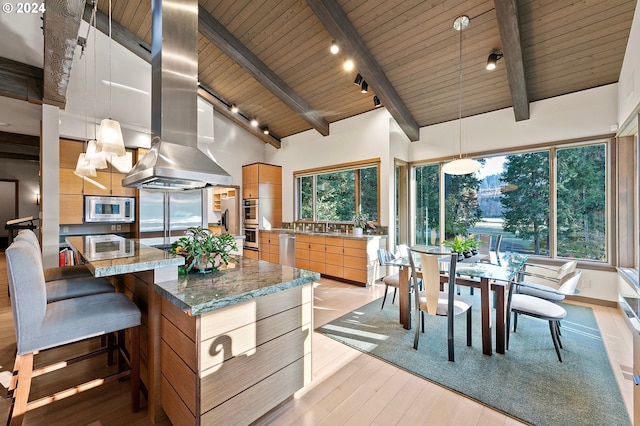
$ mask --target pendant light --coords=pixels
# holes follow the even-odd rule
[[[79,153],[76,167],[73,173],[77,176],[84,178],[85,177],[94,177],[97,175],[95,169],[86,157],[86,152]],[[88,96],[87,95],[87,61],[85,56],[84,77],[84,94],[83,98],[85,103],[84,107],[85,113],[85,140],[88,140],[88,128],[87,105]],[[88,35],[87,36],[82,44],[81,58],[84,56]],[[83,150],[84,152],[84,142],[83,144]]]
[[[108,166],[106,160],[106,156],[101,146],[96,139],[89,140],[86,154],[86,158],[90,161],[92,166],[97,169],[106,169]],[[94,2],[94,8],[92,12],[90,27],[93,26],[94,44],[93,58],[94,60],[94,106],[93,120],[94,124],[94,137],[97,138],[98,130],[95,118],[97,114],[96,100],[97,90],[97,39],[96,18],[97,0]]]
[[[110,118],[108,119],[103,119],[101,122],[97,137],[98,143],[102,145],[102,151],[109,155],[124,156],[126,153],[121,130],[120,123],[117,121]],[[112,1],[109,0],[109,86],[109,100],[110,114],[111,116],[112,100],[112,77],[111,73],[112,63]]]
[[[476,160],[462,157],[462,32],[468,27],[470,20],[468,16],[463,15],[456,18],[453,24],[453,28],[460,32],[459,55],[459,121],[459,147],[460,149],[459,158],[452,161],[444,165],[442,169],[444,173],[454,175],[463,175],[473,173],[477,171],[481,168],[481,164]]]

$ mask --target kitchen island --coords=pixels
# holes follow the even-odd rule
[[[132,298],[142,311],[141,354],[141,378],[148,394],[149,417],[153,423],[160,420],[165,412],[174,425],[223,424],[244,424],[252,422],[291,396],[311,380],[311,353],[313,281],[319,279],[319,274],[272,263],[235,256],[226,269],[211,273],[178,274],[178,267],[185,259],[142,244],[135,240],[125,240],[124,249],[114,251],[112,260],[103,252],[97,256],[90,237],[67,237],[67,242],[87,261],[89,269],[97,276],[109,276],[120,289]]]

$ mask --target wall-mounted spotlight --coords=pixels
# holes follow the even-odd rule
[[[36,205],[40,205],[41,200],[40,195],[40,194],[38,191],[35,195],[36,201]]]
[[[361,74],[358,73],[354,81],[354,85],[360,85],[363,79],[361,75]]]
[[[500,60],[503,56],[502,52],[498,50],[491,53],[488,58],[486,68],[488,70],[493,70],[496,68],[496,64],[498,60]]]
[[[265,135],[269,135],[270,132],[269,131],[268,127],[264,127],[266,128],[263,128],[263,134]]]
[[[377,95],[374,95],[373,99],[374,107],[375,108],[377,108],[381,106],[381,103]]]
[[[368,91],[368,86],[367,82],[363,80],[361,84],[361,93],[367,93]]]
[[[340,49],[335,40],[333,40],[331,44],[330,51],[334,55],[338,53]]]
[[[238,108],[236,104],[231,104],[230,109],[232,113],[238,113]]]
[[[258,126],[258,122],[257,119],[253,118],[252,120],[251,118],[250,124],[252,127],[256,127]]]
[[[351,59],[347,59],[346,61],[345,59],[343,66],[346,71],[350,71],[354,69],[355,66],[353,61]]]

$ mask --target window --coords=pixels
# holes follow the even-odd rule
[[[554,148],[531,152],[481,158],[482,169],[474,174],[458,176],[443,174],[445,194],[440,194],[440,164],[414,166],[416,181],[416,219],[415,244],[432,244],[439,241],[439,232],[444,232],[444,239],[448,240],[459,234],[502,234],[502,250],[541,256],[570,258],[607,262],[606,157],[607,146],[604,142],[586,145]],[[439,223],[443,214],[444,224]],[[556,167],[552,173],[554,159]]]
[[[297,220],[340,222],[351,222],[356,211],[360,211],[367,215],[368,220],[375,222],[379,221],[379,161],[374,163],[367,162],[349,166],[337,166],[320,170],[304,171],[294,173],[296,183],[297,203]]]
[[[416,207],[415,238],[416,244],[424,244],[422,245],[436,244],[440,236],[440,202],[439,179],[440,168],[439,165],[428,165],[426,166],[415,167],[416,196]]]

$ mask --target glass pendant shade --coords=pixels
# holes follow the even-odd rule
[[[119,122],[111,119],[102,119],[98,132],[97,139],[98,143],[102,145],[102,151],[105,155],[122,156],[126,154],[123,138]]]
[[[96,140],[89,141],[85,157],[95,169],[103,169],[107,168],[106,156]]]
[[[473,159],[467,158],[460,158],[445,164],[442,169],[444,173],[452,175],[463,175],[473,173],[477,171],[481,168],[481,164],[477,161]]]
[[[86,153],[81,153],[78,158],[77,164],[76,168],[73,173],[80,177],[93,177],[97,176],[96,170],[86,158]]]

